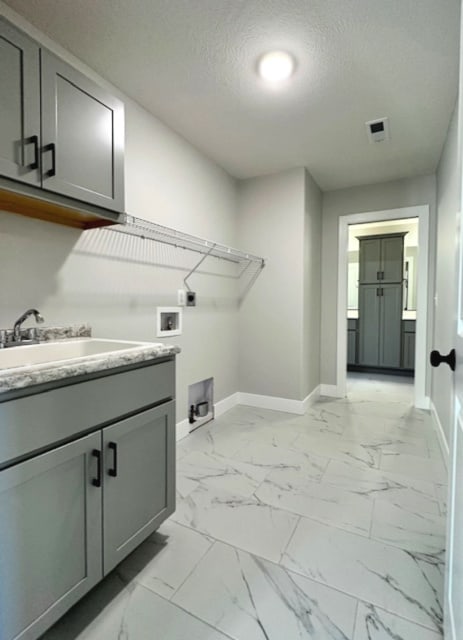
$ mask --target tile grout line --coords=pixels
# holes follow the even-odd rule
[[[154,592],[144,585],[139,584],[137,583],[138,586],[144,590],[154,594],[161,598],[172,606],[182,611],[189,616],[195,619],[211,629],[225,637],[231,640],[235,640],[237,639],[227,633],[216,627],[209,622],[201,618],[197,615],[186,609],[180,605],[168,599],[161,595]]]
[[[355,638],[357,630],[357,625],[359,610],[361,600],[357,598],[355,612],[354,616],[354,620],[352,632],[352,640],[355,640]]]
[[[301,516],[298,516],[298,518],[295,523],[293,530],[290,535],[286,544],[280,554],[279,560],[275,563],[279,566],[283,566],[281,563],[283,557],[288,547],[294,536],[296,530],[301,520]]]
[[[209,553],[213,548],[216,544],[218,542],[214,539],[207,550],[203,553],[185,578],[172,593],[168,601],[172,601],[172,598],[176,595],[179,590],[193,573],[196,569],[200,563]]]

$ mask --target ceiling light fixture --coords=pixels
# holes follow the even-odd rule
[[[273,51],[262,55],[258,62],[258,66],[257,67],[260,77],[267,82],[275,84],[283,82],[291,77],[295,68],[295,61],[292,55],[283,51]]]

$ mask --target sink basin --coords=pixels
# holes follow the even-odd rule
[[[61,340],[31,345],[12,347],[0,349],[0,370],[4,369],[46,364],[95,356],[141,347],[148,346],[152,343],[84,338],[72,340]]]

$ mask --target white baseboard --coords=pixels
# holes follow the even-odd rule
[[[188,419],[184,419],[176,424],[176,440],[178,441],[182,439],[188,435],[190,431],[190,424]]]
[[[214,408],[214,417],[217,418],[238,404],[239,404],[239,393],[237,392],[215,403]],[[188,419],[184,419],[176,424],[176,440],[178,441],[190,434],[191,426]],[[197,427],[201,425],[197,425]]]
[[[448,444],[443,427],[441,422],[436,408],[433,401],[430,399],[430,408],[434,426],[437,435],[444,461],[448,469],[449,459],[449,448]]]
[[[302,402],[304,413],[309,409],[309,407],[316,403],[319,400],[320,396],[320,385],[318,385]]]
[[[415,400],[414,404],[415,408],[426,410],[431,410],[431,401],[430,397],[426,396],[417,396],[419,397],[415,397]]]
[[[320,396],[339,398],[345,397],[345,393],[343,393],[341,389],[336,385],[320,384]]]
[[[216,418],[220,416],[237,405],[239,404],[239,393],[237,392],[215,403],[214,408],[214,414]]]
[[[309,406],[318,399],[319,395],[320,395],[318,386],[316,389],[303,400],[297,400],[279,397],[254,394],[239,392],[239,404],[244,405],[261,408],[302,415],[304,414]]]
[[[217,418],[237,405],[245,405],[260,408],[275,410],[302,415],[306,412],[308,408],[316,402],[320,396],[320,387],[318,386],[302,401],[285,398],[237,392],[215,403],[214,408],[214,417]],[[176,437],[177,441],[187,436],[190,432],[191,426],[188,419],[176,423]]]

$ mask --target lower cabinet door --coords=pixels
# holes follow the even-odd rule
[[[101,450],[101,431],[14,466],[0,472],[0,640],[35,640],[102,578],[101,547],[101,489],[92,482],[98,479],[98,460],[92,452]]]
[[[175,419],[174,402],[169,402],[134,416],[103,429],[104,471],[104,513],[103,517],[104,561],[104,575],[109,572],[145,538],[157,528],[175,510]]]
[[[402,314],[402,284],[386,284],[381,286],[382,292],[380,307],[380,319],[379,352],[379,366],[386,367],[397,368],[401,368],[401,328],[402,322],[401,318]]]
[[[365,366],[378,366],[379,362],[379,339],[380,329],[380,298],[378,294],[380,287],[376,284],[361,284],[359,287],[359,324],[358,347],[358,364]]]
[[[403,356],[402,367],[406,369],[413,370],[415,366],[415,333],[405,332],[403,334]]]

